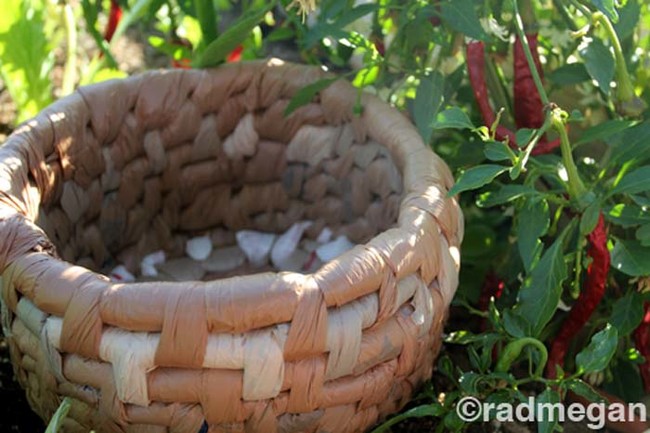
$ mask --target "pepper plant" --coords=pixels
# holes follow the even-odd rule
[[[125,11],[122,19],[111,32],[99,30],[98,17],[107,10],[99,0],[82,0],[84,15],[106,63],[111,61],[112,39],[119,37],[132,24],[147,34],[149,42],[182,67],[210,67],[231,60],[254,58],[281,44],[305,62],[321,65],[407,112],[425,141],[453,167],[458,180],[448,195],[458,195],[466,217],[460,284],[447,330],[447,352],[462,346],[463,362],[443,354],[438,361],[439,375],[448,378],[443,390],[429,385],[411,408],[376,429],[382,432],[407,417],[437,416],[437,431],[467,429],[453,409],[460,398],[469,394],[489,402],[522,401],[529,395],[548,403],[568,398],[640,400],[650,393],[650,116],[650,5],[640,0],[482,0],[385,0],[367,1],[333,0],[258,1],[162,0],[111,1]],[[302,89],[289,104],[288,112],[305,103],[336,79],[328,78]],[[559,430],[555,422],[539,422],[539,432]]]

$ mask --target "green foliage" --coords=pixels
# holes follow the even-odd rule
[[[258,10],[251,10],[244,15],[216,39],[207,45],[204,52],[199,56],[196,62],[196,67],[207,67],[214,66],[224,61],[225,57],[240,44],[241,44],[248,35],[259,23],[267,12],[274,6],[274,2],[271,2],[263,8]]]
[[[22,1],[2,0],[0,4],[2,11],[0,15],[0,75],[18,109],[17,123],[19,123],[33,116],[52,101],[52,88],[51,73],[54,63],[52,35],[46,34],[44,3],[39,0],[26,0]]]
[[[588,346],[583,349],[576,357],[576,364],[579,371],[583,373],[596,372],[605,369],[614,355],[617,347],[618,339],[618,335],[617,328],[608,324],[604,329],[593,336]]]
[[[450,164],[457,180],[446,196],[460,201],[466,223],[460,284],[454,303],[471,317],[450,331],[447,345],[462,345],[466,362],[455,365],[448,357],[440,357],[438,371],[451,382],[442,400],[432,391],[418,405],[393,418],[374,431],[385,431],[405,418],[438,417],[438,430],[460,431],[467,428],[453,409],[463,395],[475,395],[492,402],[523,400],[525,390],[544,402],[558,402],[570,391],[594,401],[601,399],[584,374],[598,372],[608,379],[602,387],[625,399],[640,398],[640,358],[632,333],[640,323],[646,298],[642,283],[650,274],[650,129],[650,75],[647,66],[650,56],[650,6],[637,0],[519,1],[518,10],[513,2],[463,0],[415,1],[383,0],[367,3],[340,0],[320,0],[318,12],[304,18],[288,7],[291,0],[237,2],[202,0],[136,0],[123,3],[125,15],[117,30],[116,38],[130,28],[141,30],[151,46],[180,66],[214,67],[228,60],[234,50],[242,50],[242,59],[264,58],[275,46],[290,47],[305,62],[321,66],[335,73],[304,87],[287,103],[286,116],[310,102],[337,79],[349,79],[357,88],[367,90],[408,113],[423,140]],[[52,36],[44,23],[45,7],[36,0],[6,3],[0,22],[0,75],[20,108],[21,120],[34,114],[51,100]],[[556,379],[542,376],[545,360],[544,345],[551,347],[568,314],[559,307],[573,305],[585,288],[585,276],[592,265],[589,240],[602,212],[605,219],[611,261],[605,297],[567,350],[566,364]],[[543,57],[542,91],[553,104],[539,109],[543,124],[521,125],[512,115],[522,95],[513,94],[513,34],[539,30],[538,53]],[[81,0],[87,30],[103,54],[95,57],[89,76],[96,80],[114,73],[113,42],[104,41],[99,23],[105,21],[100,0]],[[468,79],[466,43],[472,39],[484,42],[487,103],[498,113],[487,124],[475,101],[475,91]],[[501,293],[485,299],[486,274],[496,276]],[[536,153],[544,144],[561,136],[563,145],[544,155]],[[557,423],[539,422],[539,432],[558,431]],[[624,99],[621,75],[632,84]],[[508,128],[512,134],[502,137],[500,128]],[[519,347],[516,354],[506,352],[508,347]],[[361,97],[355,114],[362,115]]]

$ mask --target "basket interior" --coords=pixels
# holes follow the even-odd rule
[[[52,200],[41,205],[37,222],[45,231],[63,259],[96,271],[106,272],[120,263],[133,273],[138,273],[142,258],[153,251],[164,250],[168,258],[184,258],[186,242],[194,236],[209,235],[216,250],[236,245],[235,232],[245,229],[282,234],[298,221],[312,221],[304,236],[314,240],[326,226],[337,236],[345,235],[354,243],[362,243],[395,224],[402,195],[401,175],[387,149],[369,138],[355,119],[334,125],[328,124],[317,99],[284,118],[287,99],[280,99],[263,108],[248,109],[244,100],[233,96],[225,101],[217,112],[195,113],[186,100],[177,108],[179,117],[184,119],[187,131],[178,131],[177,120],[152,129],[139,120],[137,99],[123,118],[111,140],[89,147],[86,140],[95,134],[89,123],[84,140],[76,139],[69,144],[71,153],[84,151],[84,157],[77,160],[75,172],[90,174],[84,177],[75,176],[62,182]],[[207,279],[271,269],[244,263],[236,269],[198,274],[190,272],[170,279]]]

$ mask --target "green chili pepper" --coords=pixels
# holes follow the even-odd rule
[[[540,354],[540,361],[537,366],[534,375],[536,377],[541,377],[548,357],[547,349],[542,342],[534,338],[528,337],[524,338],[521,338],[511,342],[505,347],[495,368],[495,372],[507,372],[510,368],[513,362],[520,356],[523,349],[527,346],[532,346],[536,348]]]

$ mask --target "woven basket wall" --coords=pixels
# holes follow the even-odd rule
[[[67,432],[265,432],[361,432],[406,404],[416,386],[429,377],[441,342],[442,326],[457,284],[463,218],[455,200],[445,196],[454,181],[445,163],[426,146],[406,117],[371,95],[363,95],[361,116],[352,113],[359,94],[347,81],[337,81],[286,119],[283,112],[294,92],[325,75],[318,69],[274,60],[225,66],[214,70],[160,71],[86,87],[53,105],[15,131],[0,149],[0,261],[3,329],[9,343],[16,374],[35,412],[48,420],[66,395],[74,400],[63,429]],[[306,235],[315,237],[325,225],[359,244],[312,274],[266,272],[210,281],[113,283],[96,271],[112,261],[134,269],[144,255],[159,249],[179,255],[187,238],[217,229],[227,234],[245,228],[280,233],[300,219],[315,222]]]

